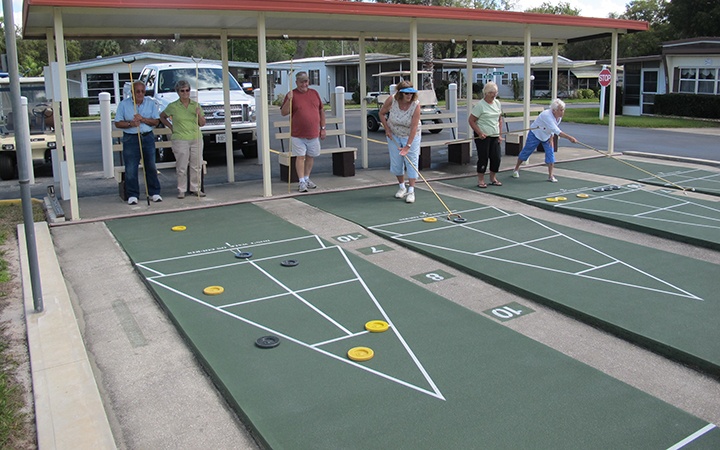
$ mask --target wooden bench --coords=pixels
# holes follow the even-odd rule
[[[355,163],[357,148],[344,146],[343,138],[346,133],[344,118],[328,117],[326,120],[326,139],[321,144],[328,142],[328,138],[336,137],[338,146],[333,148],[321,148],[321,155],[332,154],[333,175],[344,177],[348,177],[355,176]],[[278,161],[280,165],[280,175],[281,181],[287,182],[289,172],[291,182],[298,182],[298,177],[295,168],[296,157],[291,156],[290,133],[290,121],[288,120],[274,122],[273,126],[278,129],[274,136],[281,143],[281,151],[275,151],[278,155]],[[284,141],[289,142],[286,150]],[[290,166],[293,170],[288,170]]]
[[[119,196],[126,202],[127,196],[125,189],[125,167],[122,158],[123,143],[122,145],[123,131],[120,129],[113,128],[112,134],[113,144],[112,148],[114,153],[120,154],[120,165],[114,166],[114,176],[118,183],[119,192]],[[171,133],[170,129],[166,128],[154,128],[153,133],[156,138],[155,145],[156,149],[171,149],[172,143],[169,137]],[[170,162],[156,162],[156,170],[169,168],[176,169],[176,164],[175,160]],[[200,189],[204,192],[204,176],[207,172],[207,163],[204,159],[202,162],[201,181],[201,185]],[[167,139],[157,140],[158,137],[167,137]],[[188,191],[189,189],[189,175],[188,177]]]

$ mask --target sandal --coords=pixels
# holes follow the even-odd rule
[[[501,182],[496,180],[497,181],[491,181],[490,185],[495,186],[502,186],[502,183]]]
[[[479,188],[487,188],[487,184],[483,183],[479,184],[476,186]]]

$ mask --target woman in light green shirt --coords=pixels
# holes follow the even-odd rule
[[[179,99],[169,104],[160,115],[161,122],[172,131],[172,148],[176,161],[176,167],[178,198],[182,199],[186,196],[188,167],[190,175],[190,194],[204,197],[205,193],[201,191],[201,170],[203,158],[203,142],[200,127],[204,126],[206,122],[203,111],[197,102],[190,99],[190,83],[185,80],[180,80],[175,84],[175,89],[178,94]]]
[[[474,106],[468,121],[474,132],[478,158],[477,164],[478,188],[487,188],[484,178],[489,164],[490,174],[490,185],[495,186],[503,185],[496,177],[500,167],[501,155],[500,141],[502,140],[501,130],[503,125],[501,103],[496,99],[498,88],[495,82],[487,82],[483,89],[484,97]]]

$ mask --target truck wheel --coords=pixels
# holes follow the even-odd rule
[[[5,180],[11,180],[17,177],[17,167],[15,155],[5,152],[0,153],[0,179]]]
[[[254,142],[251,144],[245,145],[242,147],[242,151],[243,155],[246,159],[253,159],[258,158],[258,151],[257,144],[258,143]]]
[[[375,132],[379,130],[379,123],[377,119],[373,116],[369,115],[368,117],[367,115],[367,130],[371,132]]]

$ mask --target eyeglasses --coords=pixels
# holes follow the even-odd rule
[[[180,89],[179,92],[190,92],[190,89]]]
[[[402,94],[406,95],[410,95],[411,96],[414,94],[412,93],[405,92]]]

